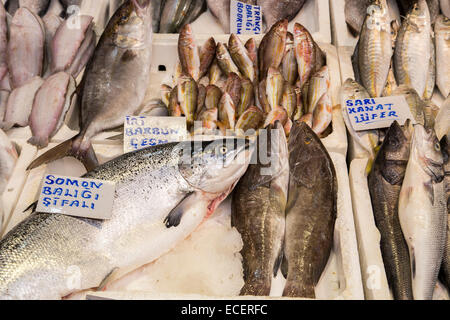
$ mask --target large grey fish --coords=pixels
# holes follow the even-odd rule
[[[204,0],[195,0],[191,5],[188,12],[183,24],[187,24],[195,21],[206,9],[206,1]]]
[[[180,27],[182,26],[183,22],[187,16],[191,5],[196,1],[192,0],[166,0],[162,11],[161,16],[159,30],[160,33],[172,33],[177,32]]]
[[[356,51],[357,63],[357,69],[354,73],[359,75],[359,79],[361,83],[366,89],[372,97],[379,97],[384,89],[387,80],[391,62],[392,53],[391,26],[387,7],[386,0],[374,0],[366,16],[361,32]]]
[[[271,287],[272,275],[276,274],[281,263],[282,247],[285,229],[285,212],[289,175],[288,151],[286,139],[282,125],[278,121],[275,127],[271,125],[258,137],[257,143],[259,156],[256,162],[250,165],[247,171],[237,185],[233,194],[231,223],[240,232],[243,242],[241,253],[243,259],[244,279],[245,283],[239,294],[244,295],[269,296]]]
[[[410,261],[408,247],[401,229],[398,213],[398,201],[403,180],[405,173],[410,151],[411,131],[412,127],[406,126],[403,130],[395,120],[390,127],[385,137],[382,145],[377,155],[373,166],[368,178],[368,183],[376,226],[380,233],[381,238],[380,243],[382,255],[388,282],[393,291],[394,299],[399,300],[409,300],[413,298],[411,278],[411,274]]]
[[[436,56],[436,83],[444,98],[448,97],[450,93],[450,18],[447,18],[442,15],[440,15],[436,21],[434,30],[435,34]]]
[[[86,68],[82,82],[81,97],[80,134],[44,154],[33,162],[29,168],[33,168],[65,156],[71,155],[80,158],[89,171],[97,165],[97,160],[91,145],[91,138],[100,132],[122,126],[125,115],[133,115],[137,113],[144,99],[149,80],[152,47],[151,14],[149,0],[142,4],[135,0],[129,0],[119,8],[109,22],[97,45],[93,56]]]
[[[230,1],[226,0],[206,0],[207,4],[208,7],[211,12],[219,21],[219,22],[222,26],[223,30],[226,34],[230,33]]]
[[[0,242],[0,299],[58,299],[74,292],[99,286],[103,280],[117,278],[154,260],[171,249],[197,228],[204,219],[211,215],[224,198],[228,195],[247,168],[252,148],[245,139],[228,139],[211,141],[169,143],[125,154],[106,163],[88,173],[83,177],[111,181],[116,183],[112,217],[108,220],[95,220],[64,215],[35,212],[9,232]],[[79,276],[77,285],[70,285],[74,270]]]
[[[353,34],[359,34],[365,18],[368,9],[373,0],[345,0],[345,7],[344,9],[346,22],[350,29]],[[394,20],[398,21],[400,24],[400,18],[399,9],[396,0],[387,0],[388,7],[391,21]]]
[[[439,0],[426,0],[429,10],[432,23],[434,23],[436,18],[439,14]],[[406,16],[413,6],[417,1],[418,0],[397,0],[398,4],[399,4],[400,12],[403,16]],[[440,2],[442,3],[443,2],[448,2],[448,0],[444,0]]]
[[[450,146],[448,136],[445,135],[441,140],[440,143],[444,158],[444,169],[445,175],[444,182],[446,194],[447,204],[447,229],[446,242],[441,270],[441,279],[450,291]]]
[[[410,154],[399,198],[399,217],[402,230],[409,248],[412,276],[413,297],[417,300],[428,300],[432,298],[442,260],[446,238],[447,216],[447,206],[443,178],[444,180],[443,157],[439,142],[433,129],[425,129],[421,124],[415,124]]]
[[[306,1],[307,0],[258,0],[257,3],[261,7],[263,14],[263,18],[266,24],[266,29],[268,30],[277,22],[283,19],[290,21],[295,18],[295,17],[302,8]]]
[[[430,62],[431,48],[430,50],[431,40],[431,29],[430,16],[427,4],[425,0],[420,0],[414,4],[401,26],[397,37],[394,56],[394,68],[397,81],[399,85],[404,84],[416,90],[420,97],[423,97],[426,87]]]
[[[165,0],[153,0],[152,3],[152,10],[153,14],[152,19],[152,28],[153,32],[158,33],[159,31],[160,21],[162,13],[163,8],[164,10]]]
[[[14,168],[18,158],[18,154],[16,149],[9,138],[4,131],[0,129],[0,195],[5,191],[6,186],[9,179],[12,175]],[[1,223],[1,217],[0,220]]]
[[[314,288],[318,281],[328,261],[333,243],[334,228],[337,212],[337,181],[334,166],[327,151],[318,137],[305,122],[295,122],[291,130],[289,138],[289,155],[290,175],[288,201],[286,209],[286,227],[284,257],[282,271],[287,274],[287,281],[282,296],[315,298]]]

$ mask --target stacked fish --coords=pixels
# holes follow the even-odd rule
[[[315,298],[315,288],[328,261],[333,243],[334,226],[336,218],[337,186],[336,174],[331,158],[318,137],[305,122],[295,122],[287,144],[281,125],[278,120],[274,126],[271,125],[257,137],[258,161],[249,165],[248,169],[237,185],[232,200],[232,225],[240,232],[243,242],[242,256],[245,283],[239,294],[267,296],[271,293],[272,277],[277,275],[279,268],[286,279],[283,296],[296,297]],[[268,165],[265,156],[272,160]]]
[[[432,6],[428,7],[427,0],[414,1],[408,8],[408,13],[400,25],[391,17],[386,0],[375,0],[366,3],[367,14],[360,31],[359,40],[352,58],[356,81],[349,78],[343,85],[342,94],[344,99],[366,99],[372,97],[399,95],[405,96],[416,124],[413,128],[408,120],[403,127],[394,122],[388,130],[354,131],[344,114],[348,129],[355,142],[365,150],[369,159],[375,159],[368,177],[368,182],[376,226],[380,230],[381,240],[380,245],[387,278],[395,299],[432,299],[440,268],[442,264],[443,282],[448,285],[448,253],[446,249],[448,209],[447,205],[448,199],[448,180],[444,179],[448,161],[446,141],[449,130],[448,116],[450,84],[450,71],[448,63],[450,59],[450,48],[448,40],[450,35],[450,20]],[[440,108],[430,101],[436,85],[447,102]],[[441,146],[434,129],[440,131],[444,137]],[[429,5],[437,2],[428,1]]]
[[[14,15],[9,19],[4,7],[0,4],[0,122],[3,130],[8,130],[14,126],[24,127],[29,125],[33,135],[29,142],[40,148],[47,146],[49,140],[60,128],[70,105],[76,86],[75,78],[79,75],[93,54],[96,43],[96,35],[93,29],[93,18],[87,15],[71,16],[64,20],[60,17],[63,12],[63,6],[56,0],[52,0],[42,19],[37,13],[42,11],[45,6],[36,6],[43,1],[19,1],[20,7],[13,10]]]
[[[436,15],[434,22],[434,32],[429,8],[426,0],[418,0],[413,3],[408,13],[400,25],[391,18],[386,0],[374,0],[369,3],[366,16],[361,29],[359,39],[352,57],[352,61],[356,82],[350,79],[343,85],[342,98],[347,99],[356,99],[395,95],[401,95],[405,97],[415,121],[429,128],[443,125],[434,123],[440,108],[431,101],[436,86],[445,100],[450,94],[450,44],[448,40],[450,36],[450,19],[443,15]],[[348,117],[344,115],[349,132],[356,142],[366,153],[369,158],[373,160],[376,146],[381,142],[384,130],[355,132],[348,121]]]
[[[293,35],[287,31],[288,20],[279,20],[263,38],[258,49],[254,38],[250,38],[245,44],[234,33],[230,36],[228,44],[220,43],[216,44],[214,38],[208,39],[202,47],[198,48],[190,25],[184,26],[180,32],[178,44],[179,60],[173,78],[173,87],[163,83],[161,89],[162,100],[166,105],[171,116],[185,116],[189,128],[196,133],[200,131],[204,133],[219,128],[224,135],[227,130],[257,130],[279,120],[288,136],[293,122],[297,120],[308,123],[315,133],[320,136],[327,136],[332,118],[332,104],[329,90],[330,78],[325,56],[308,31],[302,25],[295,23]],[[201,121],[201,128],[194,127],[194,121]]]

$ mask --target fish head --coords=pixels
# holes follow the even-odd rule
[[[370,97],[365,88],[353,79],[349,78],[344,82],[344,84],[342,88],[343,96],[349,99],[359,99],[363,97],[369,98]]]
[[[415,2],[412,7],[409,13],[408,14],[407,19],[410,25],[415,26],[416,28],[425,27],[428,23],[428,27],[430,27],[430,14],[426,0],[420,0],[416,2]]]
[[[112,36],[114,45],[120,48],[129,49],[135,49],[143,47],[147,45],[149,41],[152,29],[152,17],[150,1],[148,0],[130,0],[116,12],[112,30]]]
[[[419,163],[422,168],[431,178],[435,182],[441,182],[444,178],[445,175],[443,166],[444,162],[444,159],[439,141],[433,128],[426,128],[420,124],[416,124],[414,127],[414,132],[412,145],[411,149],[414,154],[415,160]]]
[[[287,35],[288,21],[287,19],[283,19],[274,24],[269,32],[273,30],[274,33],[278,36],[284,39],[285,39]]]
[[[403,127],[403,128],[399,125],[397,121],[393,122],[387,132],[376,161],[379,166],[380,166],[382,175],[386,181],[393,185],[401,185],[405,174],[408,161],[410,154],[410,145],[412,134],[412,126],[409,118]]]
[[[230,191],[245,172],[251,159],[254,147],[254,144],[247,139],[241,138],[226,138],[210,141],[193,141],[179,144],[178,151],[183,152],[178,167],[182,176],[188,183],[192,187],[196,190],[211,194],[222,194]]]

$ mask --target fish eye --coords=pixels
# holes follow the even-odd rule
[[[221,155],[225,155],[226,154],[228,150],[226,146],[220,146],[218,149],[218,153]]]
[[[306,142],[304,143],[308,145],[312,142],[312,138],[309,136],[307,136],[304,141]]]
[[[438,152],[439,150],[440,152],[441,148],[439,143],[435,143],[435,148]]]

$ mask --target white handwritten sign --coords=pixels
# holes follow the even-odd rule
[[[186,121],[186,117],[175,117],[131,116],[126,116],[124,126],[124,151],[125,153],[151,146],[184,140],[187,136]]]
[[[262,11],[260,6],[248,4],[235,0],[231,0],[230,5],[230,32],[236,34],[252,34],[254,35],[262,33]]]
[[[395,120],[402,126],[407,119],[411,119],[412,123],[415,123],[414,118],[406,101],[404,96],[390,96],[386,97],[365,99],[352,99],[346,100],[344,108],[347,113],[352,126],[355,131],[359,131],[389,127]]]
[[[107,219],[111,218],[113,202],[115,191],[115,182],[75,177],[69,177],[47,174],[43,180],[37,207],[37,212],[55,213],[95,219]]]

